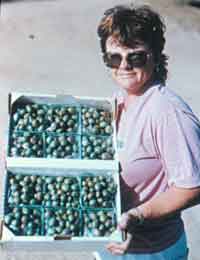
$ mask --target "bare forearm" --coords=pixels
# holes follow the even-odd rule
[[[200,188],[187,189],[172,187],[170,189],[165,192],[162,193],[148,201],[138,207],[142,213],[144,217],[144,218],[148,220],[161,218],[170,215],[183,209],[187,208],[196,204],[200,201]]]

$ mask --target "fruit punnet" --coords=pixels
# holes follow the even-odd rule
[[[79,183],[77,178],[71,177],[65,177],[61,176],[55,177],[50,177],[50,176],[45,178],[45,189],[44,200],[43,202],[44,206],[56,207],[60,207],[71,208],[69,207],[75,208],[79,208],[80,206],[80,188]]]
[[[43,144],[42,135],[34,133],[24,132],[16,133],[14,132],[11,137],[11,142],[10,155],[13,157],[43,157]]]
[[[78,128],[79,119],[78,116],[78,111],[76,107],[67,106],[69,107],[67,107],[64,106],[60,107],[53,107],[48,109],[47,114],[47,131],[59,133],[66,133],[77,132]]]
[[[115,199],[117,188],[116,184],[111,176],[94,176],[90,177],[83,177],[82,180],[81,184],[82,188],[81,190],[82,194],[82,202],[84,207],[95,208],[113,208],[115,205]]]
[[[30,104],[25,105],[25,106],[17,108],[16,112],[12,115],[12,122],[14,130],[21,131],[27,131],[31,132],[34,131],[41,132],[45,130],[45,120],[46,114],[48,110],[48,106],[46,105]]]
[[[43,198],[43,181],[41,176],[29,175],[25,175],[19,174],[17,175],[10,175],[8,182],[9,182],[8,191],[9,196],[8,199],[8,203],[11,205],[41,205]]]
[[[113,133],[112,120],[112,115],[110,111],[93,107],[82,107],[81,111],[82,125],[82,132],[85,133],[99,135],[110,135]]]
[[[81,141],[82,147],[82,158],[85,159],[93,159],[108,160],[112,160],[114,157],[114,151],[112,137],[105,137],[90,135],[86,135],[82,137],[82,143]]]
[[[54,135],[48,135],[46,138],[46,157],[49,158],[67,158],[69,159],[74,158],[78,158],[79,154],[79,145],[77,137],[72,135],[65,135],[61,134],[63,135],[52,136]]]
[[[80,234],[81,228],[80,223],[81,225],[80,219],[80,215],[78,210],[70,209],[61,209],[55,210],[49,209],[45,209],[45,235],[50,235],[48,236],[57,235],[64,235],[79,236]]]
[[[5,224],[9,227],[15,235],[21,235],[30,236],[37,235],[35,236],[41,235],[41,213],[39,209],[33,208],[28,208],[25,207],[21,208],[10,208],[8,212],[4,217]]]
[[[116,227],[116,220],[113,211],[110,211],[100,210],[98,211],[86,211],[84,214],[84,235],[89,236],[109,236],[115,231]]]

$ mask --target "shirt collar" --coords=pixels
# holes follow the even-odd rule
[[[123,104],[125,101],[128,95],[126,91],[124,89],[120,88],[119,88],[114,92],[113,97],[115,99],[116,99],[118,105],[121,104]],[[148,92],[151,89],[156,87],[160,87],[161,85],[160,83],[156,83],[154,84],[148,88],[146,92],[144,94]]]

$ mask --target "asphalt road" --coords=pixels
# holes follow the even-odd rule
[[[69,94],[84,96],[110,96],[115,88],[108,71],[103,66],[96,30],[97,25],[105,9],[128,1],[108,0],[97,0],[77,1],[61,0],[13,1],[2,2],[0,21],[0,139],[1,177],[3,173],[3,165],[4,149],[6,141],[8,116],[7,97],[9,92],[18,91],[29,92]],[[149,4],[161,13],[167,25],[166,38],[167,36],[166,52],[169,56],[169,73],[168,84],[189,103],[195,113],[200,117],[200,104],[199,99],[200,95],[199,78],[200,56],[200,9],[180,5],[181,0],[173,1],[152,0],[150,1],[134,1],[138,3],[145,3]],[[190,260],[199,260],[200,250],[200,208],[198,206],[184,212],[184,216],[190,249]],[[22,252],[0,251],[0,259],[7,259],[11,260],[18,259],[52,259],[58,260],[65,259],[92,259],[92,255],[82,252],[71,254],[64,252],[51,253],[47,252]],[[0,182],[2,186],[2,177]]]

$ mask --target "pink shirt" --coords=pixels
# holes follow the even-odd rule
[[[200,186],[200,122],[186,103],[171,90],[167,87],[159,85],[154,85],[147,90],[143,95],[137,97],[126,111],[123,109],[119,120],[117,140],[119,157],[122,169],[121,175],[124,183],[122,186],[123,208],[127,210],[132,207],[136,206],[167,190],[172,185],[179,187],[190,188]],[[124,102],[125,95],[121,91],[117,96],[118,104]],[[165,240],[164,244],[168,244]]]

